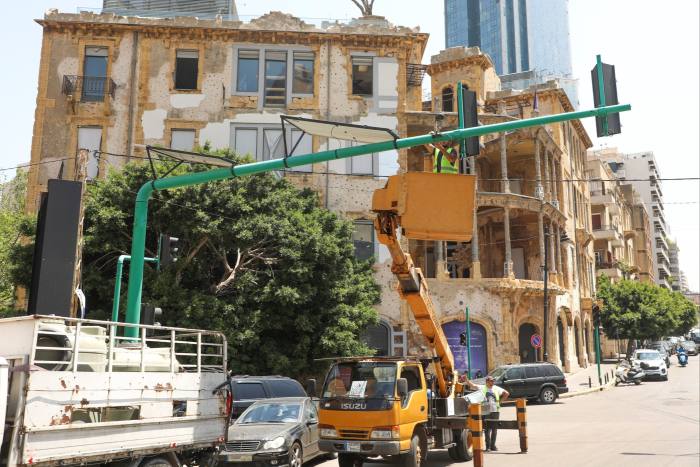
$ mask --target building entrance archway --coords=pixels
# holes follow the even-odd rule
[[[531,338],[533,334],[537,334],[538,331],[536,326],[531,323],[524,323],[520,325],[518,333],[520,363],[535,363],[539,358],[540,350],[536,350],[531,343]]]
[[[565,356],[564,333],[564,326],[560,316],[557,319],[557,334],[558,338],[559,356],[560,362],[563,368],[565,365]]]

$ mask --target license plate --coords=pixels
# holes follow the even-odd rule
[[[233,454],[235,455],[230,455],[228,456],[228,460],[234,462],[250,462],[254,459],[252,455],[242,454]]]
[[[360,443],[358,442],[347,442],[346,449],[350,452],[360,452],[361,448]]]

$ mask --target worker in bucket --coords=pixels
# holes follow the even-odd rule
[[[454,174],[459,174],[459,143],[452,141],[447,141],[449,142],[429,144],[424,145],[433,157],[433,173]]]

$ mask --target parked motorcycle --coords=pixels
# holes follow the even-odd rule
[[[624,361],[618,365],[615,374],[615,386],[618,386],[620,384],[633,384],[637,385],[641,384],[641,382],[645,375],[644,371],[637,365],[631,365]]]
[[[688,361],[688,355],[682,347],[681,347],[677,350],[677,354],[678,362],[681,367],[685,367],[687,365]]]

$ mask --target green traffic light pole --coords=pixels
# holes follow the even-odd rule
[[[127,326],[125,333],[126,337],[138,337],[138,325],[140,321],[140,314],[148,208],[148,202],[154,191],[172,189],[215,181],[285,169],[299,166],[379,152],[409,148],[431,143],[465,139],[470,137],[502,132],[591,117],[602,116],[631,110],[630,104],[620,104],[587,110],[570,112],[467,128],[462,128],[439,133],[433,133],[387,141],[300,155],[287,158],[281,158],[165,178],[150,181],[141,186],[136,197],[135,206],[130,269],[129,274],[126,317],[125,324],[134,326]]]

